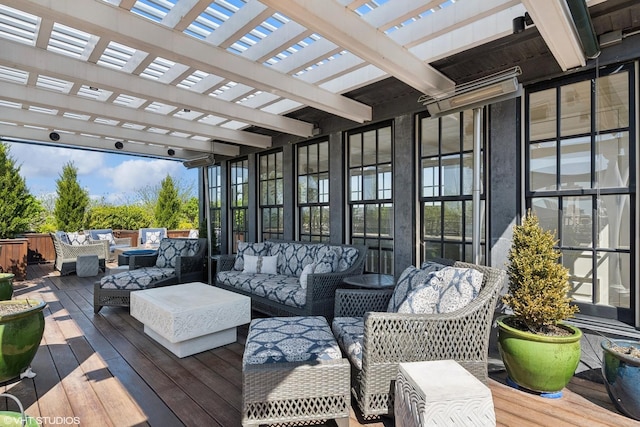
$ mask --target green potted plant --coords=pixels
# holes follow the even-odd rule
[[[510,251],[508,268],[509,290],[502,300],[514,313],[497,318],[499,350],[511,382],[519,386],[551,397],[561,395],[561,391],[571,379],[580,360],[582,332],[577,328],[562,322],[579,311],[568,296],[570,288],[567,269],[557,262],[561,254],[555,248],[557,240],[554,232],[542,230],[538,218],[529,211],[520,225],[514,226],[513,241]]]

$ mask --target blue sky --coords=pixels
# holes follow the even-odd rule
[[[136,198],[138,189],[158,184],[168,175],[184,184],[192,184],[195,197],[197,190],[197,169],[186,169],[180,161],[156,159],[120,154],[115,154],[41,145],[17,143],[8,143],[11,157],[16,161],[32,195],[39,197],[56,192],[56,182],[65,164],[72,161],[78,170],[78,180],[81,186],[89,191],[90,198],[103,198],[110,203],[121,204],[133,202]]]

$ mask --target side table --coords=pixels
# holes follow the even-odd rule
[[[364,274],[362,275],[350,276],[343,279],[344,284],[354,287],[370,289],[378,289],[391,288],[395,286],[395,279],[393,275],[379,274]]]
[[[158,250],[142,249],[137,249],[135,250],[131,250],[125,251],[118,255],[118,266],[129,265],[129,256],[135,256],[154,255]]]

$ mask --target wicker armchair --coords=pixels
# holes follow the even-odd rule
[[[153,270],[157,270],[156,265],[159,253],[152,255],[133,255],[129,257],[129,271],[119,273],[114,276],[119,276],[125,280],[130,280],[131,287],[127,286],[120,288],[104,288],[100,280],[94,284],[94,313],[98,313],[103,306],[115,306],[128,307],[130,303],[130,292],[144,288],[138,288],[134,285],[137,274],[132,272],[144,274]],[[175,261],[175,268],[171,274],[167,276],[162,275],[161,279],[151,281],[144,289],[185,283],[202,281],[203,275],[204,259],[207,249],[207,239],[174,239],[168,238],[164,240],[198,240],[198,251],[193,255],[189,256],[177,254]]]
[[[63,242],[58,234],[54,233],[50,233],[52,238],[56,256],[54,266],[62,275],[67,275],[76,271],[76,261],[78,256],[85,255],[97,255],[100,267],[104,272],[105,266],[105,262],[109,257],[109,245],[107,241],[103,241],[91,243],[86,243],[82,245],[73,245]]]
[[[335,317],[364,317],[364,336],[362,346],[362,370],[352,365],[352,392],[365,417],[393,413],[394,385],[399,363],[407,362],[452,359],[456,361],[484,383],[488,380],[488,355],[489,337],[496,303],[506,279],[505,270],[460,262],[455,262],[453,266],[475,268],[483,273],[483,283],[480,293],[470,304],[454,312],[443,314],[403,314],[386,312],[393,290],[340,289],[336,291]]]

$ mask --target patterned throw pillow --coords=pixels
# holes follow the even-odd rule
[[[85,234],[81,234],[77,232],[68,232],[70,233],[66,233],[70,242],[71,245],[78,246],[83,245],[88,243],[88,240],[86,235]]]
[[[277,264],[278,256],[260,256],[244,255],[244,266],[243,273],[256,274],[277,274]]]
[[[427,272],[417,268],[414,266],[409,266],[404,270],[400,276],[388,305],[387,312],[392,313],[398,312],[398,309],[407,297],[411,291],[427,283],[434,272]]]
[[[314,269],[314,273],[329,273],[337,271],[339,261],[337,253],[330,249],[325,250],[327,251],[319,252],[322,256],[317,256],[314,262],[316,265]]]
[[[99,240],[108,240],[110,245],[115,245],[115,239],[112,233],[107,233],[101,234],[103,233],[98,233],[97,236]]]
[[[71,243],[67,233],[63,231],[56,231],[55,234],[62,243],[70,245]]]
[[[335,246],[331,246],[330,248],[335,251],[338,256],[338,267],[337,271],[344,271],[352,267],[358,257],[358,249],[353,247]]]
[[[155,231],[153,232],[147,232],[146,235],[146,243],[155,244],[159,244],[161,239],[161,232],[159,231]]]
[[[256,243],[238,242],[238,246],[237,253],[235,259],[234,270],[239,271],[243,271],[244,267],[244,255],[263,256],[269,255],[270,244],[266,242]]]
[[[446,266],[445,265],[432,261],[425,261],[421,264],[420,269],[424,271],[429,272],[437,271],[442,269]]]
[[[158,249],[158,255],[156,261],[156,267],[163,268],[175,268],[177,258],[181,256],[189,256],[194,255],[193,250],[194,244],[198,245],[197,240],[181,239],[162,239],[162,240]]]
[[[442,314],[456,311],[468,305],[479,294],[482,284],[483,274],[472,268],[464,268],[446,267],[441,270],[432,273],[428,282],[421,286],[409,292],[405,300],[398,308],[398,313]]]

